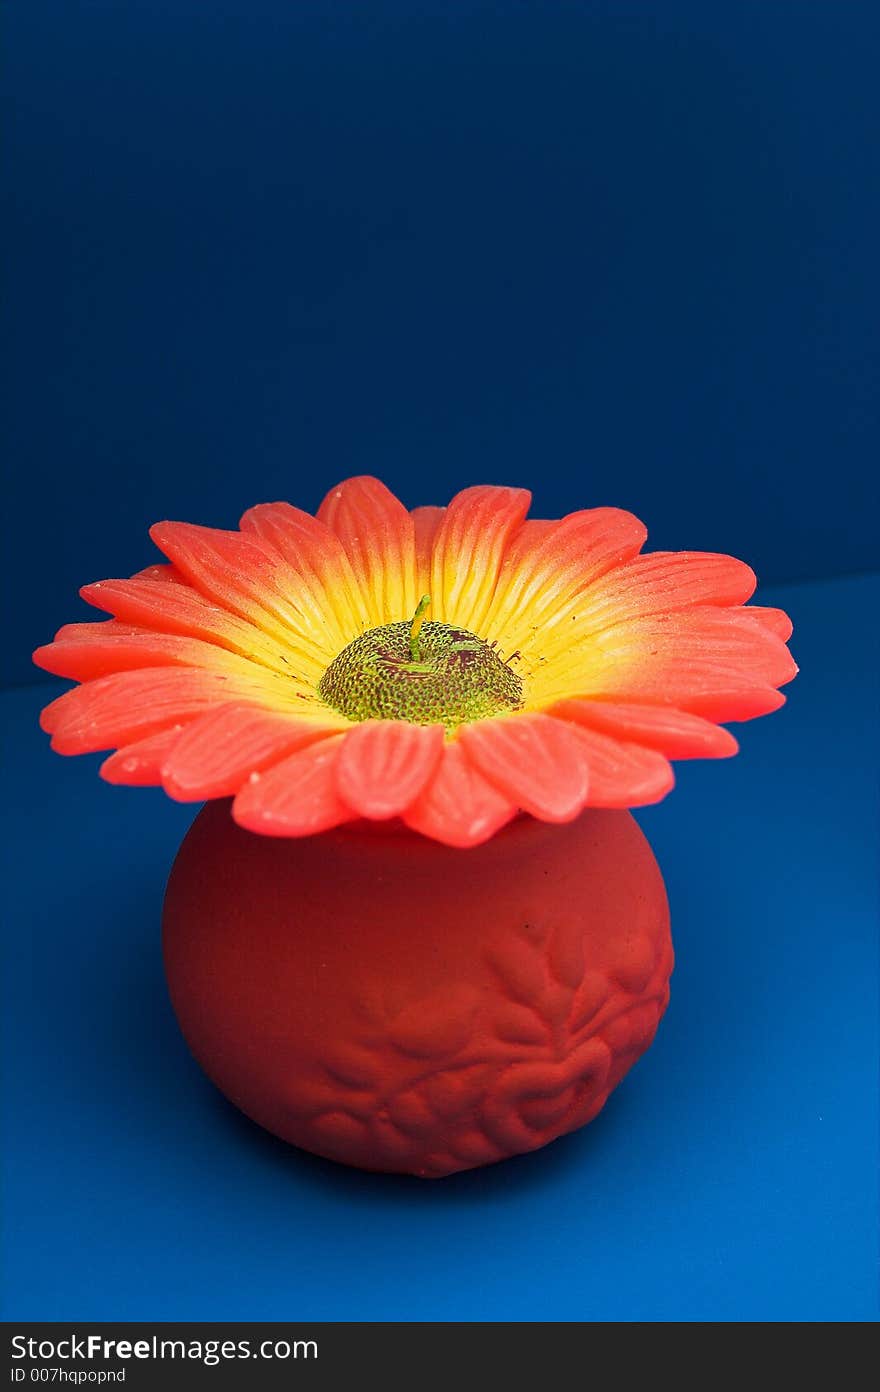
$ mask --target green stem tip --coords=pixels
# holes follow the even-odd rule
[[[424,619],[424,615],[431,602],[430,594],[424,594],[420,600],[414,614],[410,628],[409,643],[411,657],[414,662],[419,661],[419,635]]]

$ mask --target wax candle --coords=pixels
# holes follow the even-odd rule
[[[601,506],[551,521],[527,519],[530,495],[520,488],[466,488],[445,507],[406,508],[376,479],[360,476],[331,489],[315,518],[285,502],[252,507],[235,532],[162,521],[150,533],[166,559],[131,577],[88,584],[80,593],[110,619],[68,625],[34,655],[39,666],[80,683],[46,707],[41,722],[62,755],[111,750],[100,771],[110,784],[160,784],[175,800],[207,802],[173,874],[166,913],[166,957],[174,1005],[196,1055],[219,1085],[261,1123],[303,1146],[358,1165],[436,1176],[534,1147],[589,1119],[652,1037],[667,997],[671,955],[663,880],[627,809],[662,799],[673,785],[673,759],[731,756],[738,745],[724,725],[774,711],[796,669],[786,645],[792,627],[782,611],[751,604],[755,574],[739,559],[703,552],[643,552],[646,529],[630,512]]]

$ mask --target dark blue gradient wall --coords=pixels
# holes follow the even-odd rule
[[[610,502],[635,509],[650,525],[652,546],[732,550],[771,580],[863,570],[876,561],[872,474],[877,456],[878,9],[869,3],[450,3],[236,0],[31,0],[4,6],[6,137],[2,233],[6,266],[7,444],[11,490],[6,541],[8,679],[29,681],[28,650],[84,609],[74,595],[80,582],[134,570],[153,558],[145,527],[163,516],[230,526],[251,502],[286,497],[311,507],[341,475],[377,472],[411,504],[441,500],[470,481],[531,485],[539,515]]]

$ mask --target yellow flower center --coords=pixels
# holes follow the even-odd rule
[[[423,618],[430,599],[425,595],[413,619],[371,629],[348,644],[333,660],[319,681],[318,692],[325,703],[352,721],[372,719],[399,719],[418,724],[443,723],[449,730],[463,723],[518,709],[522,704],[522,682],[516,673],[499,658],[493,646],[464,628]]]

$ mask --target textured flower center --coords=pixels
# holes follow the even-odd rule
[[[441,723],[449,728],[518,708],[522,703],[522,684],[518,675],[498,657],[493,646],[462,627],[421,619],[429,599],[423,599],[413,621],[403,621],[371,629],[348,644],[328,666],[317,689],[324,702],[352,721],[372,719],[397,719],[419,724]]]

